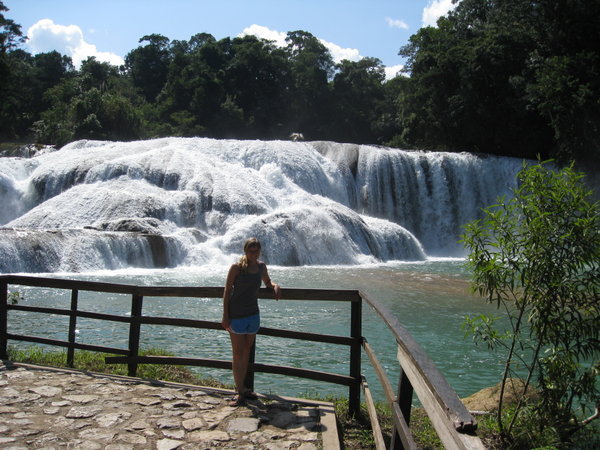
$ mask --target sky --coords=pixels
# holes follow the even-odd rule
[[[76,67],[90,55],[117,66],[122,64],[127,53],[141,45],[138,41],[145,35],[160,34],[172,40],[188,40],[197,33],[211,33],[217,40],[227,37],[232,38],[249,34],[274,41],[279,45],[284,45],[286,32],[300,30],[309,32],[320,40],[330,51],[336,62],[346,59],[357,61],[364,57],[379,58],[386,67],[386,74],[390,79],[400,70],[404,62],[398,51],[421,26],[435,26],[437,19],[454,7],[451,0],[181,0],[2,0],[8,10],[4,15],[18,24],[28,39],[24,49],[33,54],[55,50],[72,58]]]

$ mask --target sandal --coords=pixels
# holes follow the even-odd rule
[[[228,406],[232,407],[236,407],[240,406],[244,404],[244,396],[237,394],[228,404]]]
[[[256,393],[250,390],[248,390],[244,392],[244,398],[250,399],[253,400],[257,399],[258,397]]]

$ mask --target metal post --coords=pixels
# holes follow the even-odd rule
[[[143,300],[143,296],[133,293],[132,298],[131,317],[129,339],[129,358],[137,358],[139,350],[140,331],[141,325],[140,321],[142,312]],[[128,363],[128,375],[132,377],[137,376],[137,362],[132,361]]]
[[[354,340],[351,345],[350,356],[350,375],[354,380],[352,384],[349,388],[349,414],[353,417],[359,417],[360,413],[360,393],[361,371],[362,332],[362,300],[359,296],[357,301],[351,302],[351,336]]]
[[[8,283],[2,282],[0,285],[0,359],[8,359],[7,344],[8,340],[7,335],[8,305]]]
[[[73,368],[74,366],[74,352],[75,350],[74,346],[76,338],[77,311],[78,309],[78,290],[74,289],[72,290],[71,301],[69,328],[68,337],[69,345],[67,351],[67,366]]]

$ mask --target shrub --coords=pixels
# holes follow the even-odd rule
[[[509,377],[524,376],[526,390],[534,383],[540,398],[533,407],[540,434],[553,427],[562,441],[568,441],[571,436],[598,416],[600,393],[598,383],[600,345],[598,339],[600,332],[600,225],[598,203],[589,202],[591,194],[584,186],[581,175],[569,167],[554,171],[547,162],[533,165],[525,165],[518,175],[519,185],[511,199],[501,198],[497,204],[485,209],[483,219],[467,224],[463,242],[470,251],[467,263],[473,274],[473,289],[504,312],[502,317],[485,316],[468,319],[467,325],[477,342],[484,341],[491,348],[504,351],[504,369],[501,391]],[[502,402],[496,416],[499,433],[508,440],[519,415],[531,410],[521,401],[510,416],[503,414]],[[509,324],[506,330],[498,329],[500,323]]]

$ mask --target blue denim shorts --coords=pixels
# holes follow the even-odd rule
[[[230,320],[230,328],[233,333],[238,334],[256,334],[260,327],[260,314],[256,314],[254,315],[241,318],[235,318]]]

